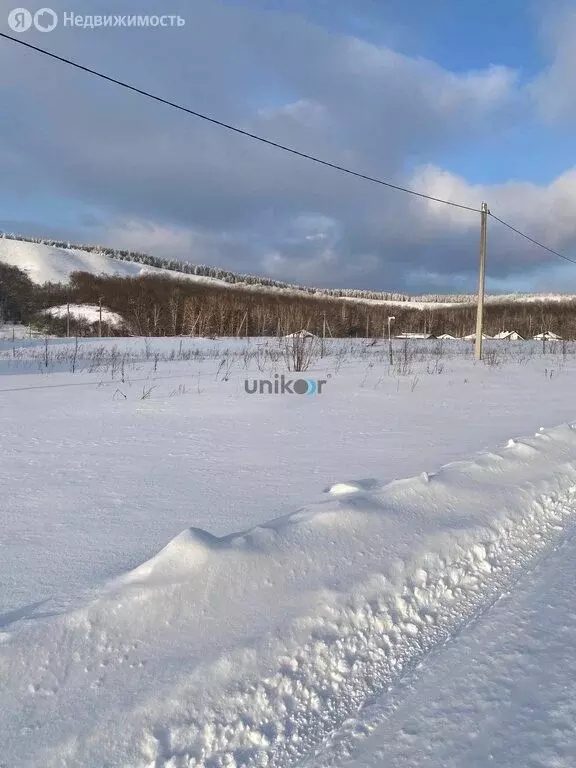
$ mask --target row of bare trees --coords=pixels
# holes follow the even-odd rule
[[[46,285],[36,290],[35,303],[37,310],[66,303],[102,305],[124,317],[124,326],[116,329],[108,328],[107,333],[147,336],[270,336],[283,335],[304,329],[321,336],[374,338],[387,335],[387,318],[394,314],[394,331],[440,334],[446,332],[459,337],[471,333],[475,326],[475,306],[418,310],[408,304],[404,307],[304,295],[296,296],[256,289],[240,289],[191,280],[152,275],[129,278],[98,276],[79,272],[73,274],[68,285]],[[566,338],[576,338],[576,301],[487,304],[485,312],[485,332],[492,335],[502,330],[515,330],[527,337],[549,329]],[[64,333],[63,320],[48,319],[39,314],[51,333]],[[94,333],[95,329],[84,324],[82,334]]]

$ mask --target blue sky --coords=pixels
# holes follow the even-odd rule
[[[543,6],[529,0],[489,0],[481,5],[473,0],[436,0],[432,2],[419,0],[298,0],[230,0],[239,5],[248,5],[270,13],[279,12],[299,15],[340,34],[358,36],[377,45],[386,45],[410,56],[427,58],[455,74],[482,69],[491,64],[508,66],[518,73],[518,83],[527,83],[549,64],[541,23],[547,12]],[[571,157],[576,157],[576,135],[570,127],[525,124],[505,126],[478,139],[474,148],[457,146],[432,156],[407,158],[407,167],[424,160],[436,162],[467,178],[473,183],[491,184],[513,179],[523,179],[543,183],[551,181],[564,170]]]
[[[302,16],[337,33],[357,36],[379,45],[387,45],[409,55],[425,57],[452,71],[459,72],[483,68],[489,63],[506,65],[522,70],[527,77],[536,74],[545,63],[538,25],[540,14],[537,4],[528,0],[487,0],[480,5],[474,0],[435,0],[431,2],[423,0],[249,0],[229,0],[237,4],[274,12],[290,13]]]
[[[461,0],[174,0],[169,11],[187,18],[185,28],[164,30],[82,30],[58,28],[50,34],[26,33],[27,40],[186,105],[300,149],[422,191],[477,206],[484,198],[498,214],[569,255],[576,256],[576,169],[576,102],[572,96],[576,88],[576,0],[488,0],[484,3]],[[9,230],[126,247],[303,283],[425,292],[475,290],[478,218],[428,205],[344,177],[237,137],[48,61],[4,41],[0,46],[0,93],[6,117],[0,124],[0,157],[4,179],[0,189],[0,227]],[[560,264],[552,268],[549,258],[499,228],[490,228],[489,285],[498,290],[576,290],[576,270]],[[134,13],[130,0],[78,0],[76,13]],[[159,13],[157,0],[141,0],[138,13]],[[62,14],[69,4],[56,0],[51,5]]]

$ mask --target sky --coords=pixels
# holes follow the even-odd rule
[[[323,159],[421,192],[478,208],[484,199],[493,213],[576,261],[576,0],[487,0],[481,6],[471,0],[230,0],[141,0],[136,8],[131,0],[51,0],[60,22],[52,32],[11,32],[8,22],[13,0],[0,0],[0,30],[182,105]],[[419,293],[459,293],[477,290],[479,215],[395,192],[281,152],[102,81],[1,38],[0,43],[0,228],[5,231],[125,248],[311,285]],[[531,245],[490,218],[488,231],[487,286],[492,291],[576,291],[576,266]],[[64,12],[82,15],[176,14],[186,20],[183,26],[148,29],[119,27],[87,29],[62,25]]]

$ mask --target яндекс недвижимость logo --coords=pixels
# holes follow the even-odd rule
[[[96,30],[114,28],[183,28],[187,21],[178,14],[159,13],[150,15],[132,14],[79,14],[73,11],[57,12],[50,8],[41,8],[35,12],[19,7],[11,10],[8,14],[8,26],[13,32],[24,33],[30,30],[36,30],[42,32],[52,32],[59,24],[64,28],[71,28],[77,30]]]
[[[49,8],[42,8],[34,13],[25,8],[14,8],[8,15],[8,24],[11,30],[15,32],[25,32],[32,28],[42,32],[50,32],[54,30],[58,24],[58,16],[56,12]]]
[[[274,394],[279,395],[286,394],[313,395],[322,394],[322,386],[327,383],[327,380],[301,379],[288,379],[283,375],[275,374],[274,379],[248,380],[243,381],[246,394]]]

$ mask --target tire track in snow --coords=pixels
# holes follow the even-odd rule
[[[576,523],[571,518],[563,535],[524,568],[520,568],[515,574],[510,584],[503,585],[502,591],[495,590],[493,595],[466,621],[442,641],[432,645],[421,657],[415,656],[405,668],[396,681],[385,690],[366,700],[359,710],[328,736],[326,740],[315,750],[313,755],[299,764],[299,768],[331,768],[353,758],[356,750],[361,747],[361,742],[389,718],[402,703],[405,697],[418,682],[425,668],[440,654],[446,649],[457,644],[460,637],[471,630],[490,614],[496,605],[513,594],[516,586],[541,569],[569,542],[575,537]],[[570,502],[570,518],[576,513],[576,492],[572,503]]]

